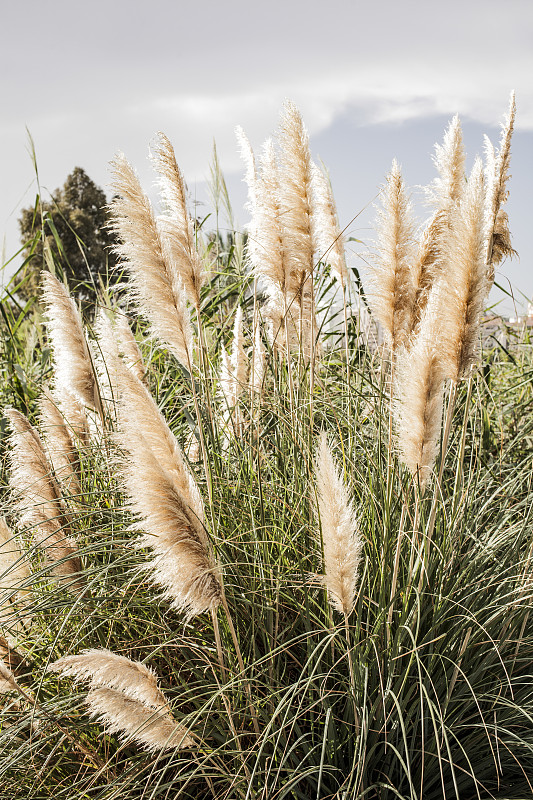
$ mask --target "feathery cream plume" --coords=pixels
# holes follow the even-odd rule
[[[72,677],[77,681],[90,681],[91,688],[109,688],[119,691],[128,698],[140,702],[149,707],[156,708],[163,707],[166,703],[165,699],[157,684],[157,678],[154,672],[142,663],[116,654],[106,649],[88,649],[75,656],[65,656],[48,666],[48,670],[66,676]]]
[[[445,132],[442,145],[435,143],[435,152],[433,160],[439,176],[433,180],[428,193],[431,200],[438,210],[449,210],[460,201],[464,187],[465,155],[461,125],[458,115],[454,115]]]
[[[221,599],[220,570],[214,558],[203,523],[204,515],[203,503],[197,486],[185,463],[178,444],[146,388],[123,364],[117,363],[121,386],[119,408],[120,433],[117,440],[128,456],[122,459],[123,478],[132,511],[140,518],[136,527],[144,533],[142,544],[154,552],[155,558],[149,565],[157,582],[164,587],[166,597],[171,600],[172,606],[192,616],[217,607]]]
[[[53,574],[61,578],[76,578],[74,584],[79,585],[80,560],[77,554],[77,545],[70,537],[69,519],[63,504],[60,489],[55,477],[51,474],[45,451],[37,431],[22,413],[14,409],[6,409],[4,413],[11,425],[13,432],[10,438],[10,485],[14,495],[15,505],[20,515],[21,524],[35,528],[38,543],[52,567]]]
[[[9,654],[11,650],[17,643],[17,633],[24,631],[24,623],[21,617],[25,602],[31,590],[27,587],[31,574],[27,560],[19,545],[17,538],[6,523],[4,517],[0,517],[0,629],[5,633],[6,639],[0,635],[0,657],[7,656],[10,662]],[[8,627],[9,633],[4,629]]]
[[[117,367],[121,389],[119,403],[119,418],[121,429],[125,432],[131,430],[140,432],[144,440],[165,472],[171,476],[178,492],[183,496],[190,507],[198,523],[196,533],[201,537],[205,536],[204,523],[204,506],[198,487],[184,460],[180,446],[146,386],[119,361]]]
[[[438,210],[432,216],[424,230],[418,244],[418,253],[413,265],[413,278],[416,289],[415,294],[414,308],[411,323],[411,333],[416,333],[419,326],[433,286],[437,279],[443,264],[442,255],[442,241],[448,229],[446,214],[442,210]]]
[[[363,546],[363,542],[349,493],[337,468],[328,442],[326,432],[322,432],[319,438],[315,464],[315,472],[324,557],[324,574],[320,579],[327,590],[330,604],[335,609],[348,617],[353,610],[355,599],[359,565]]]
[[[414,263],[413,273],[416,291],[415,304],[411,330],[416,331],[421,321],[431,290],[443,267],[443,240],[449,229],[451,212],[460,200],[464,190],[465,155],[461,125],[457,114],[449,124],[445,132],[442,145],[436,144],[433,159],[438,175],[427,190],[429,200],[435,206],[435,210],[424,231],[418,247],[418,255]]]
[[[14,653],[15,667],[18,654],[13,649],[17,644],[18,634],[24,632],[24,604],[31,591],[28,587],[31,575],[27,560],[19,545],[16,537],[7,524],[4,517],[0,517],[0,630],[5,636],[0,636],[0,658],[7,656],[8,666],[13,661],[9,653]]]
[[[172,261],[179,273],[189,300],[198,311],[200,307],[200,292],[208,277],[208,273],[196,248],[194,226],[187,210],[184,179],[176,161],[173,147],[168,138],[160,131],[152,159],[154,166],[159,175],[159,180],[166,213],[158,217],[159,230],[168,248]]]
[[[148,565],[156,582],[164,588],[164,596],[171,601],[172,607],[184,612],[188,618],[217,607],[221,603],[222,591],[220,580],[220,571],[212,553],[205,545],[205,535],[198,536],[198,520],[183,496],[179,492],[172,478],[155,458],[147,443],[139,433],[128,431],[123,440],[128,439],[128,460],[123,466],[124,484],[129,497],[131,510],[139,517],[138,529],[144,532],[141,543],[153,551],[155,557]]]
[[[116,196],[111,205],[113,230],[122,243],[115,248],[129,274],[132,286],[130,291],[140,310],[150,323],[152,335],[165,344],[180,362],[191,372],[193,361],[193,338],[190,317],[186,302],[186,295],[179,269],[168,247],[162,239],[149,201],[143,191],[132,167],[122,154],[113,161],[114,173],[113,188]]]
[[[278,164],[272,140],[267,140],[264,145],[260,162],[261,172],[256,184],[254,196],[255,203],[247,247],[255,276],[265,282],[268,300],[263,309],[263,315],[267,324],[267,333],[275,351],[286,356],[289,350],[297,349],[298,343],[293,318],[297,311],[296,306],[292,306],[288,312],[287,291],[290,280],[283,237],[282,212],[279,193],[280,179],[280,168]],[[286,347],[288,337],[290,346]]]
[[[281,121],[279,138],[281,150],[281,167],[283,178],[279,185],[279,191],[283,228],[283,242],[287,260],[286,271],[290,280],[289,291],[300,298],[307,279],[313,272],[315,250],[311,223],[312,205],[312,163],[309,146],[309,138],[299,111],[292,102],[286,102]]]
[[[286,314],[294,319],[302,355],[308,360],[318,335],[318,327],[314,310],[313,281],[314,257],[317,249],[312,222],[313,206],[313,174],[308,135],[299,112],[294,103],[286,102],[281,120],[279,138],[281,153],[280,167],[283,177],[279,184],[279,192],[282,227],[282,243],[284,255]]]
[[[384,188],[382,192],[382,207],[379,211],[377,228],[378,232],[378,247],[376,257],[371,265],[370,282],[367,294],[373,312],[382,326],[387,343],[393,353],[404,342],[410,330],[415,298],[415,287],[412,267],[416,257],[413,242],[413,224],[411,206],[406,192],[398,163],[394,160]]]
[[[248,250],[256,277],[265,279],[269,286],[273,285],[285,293],[288,274],[286,266],[282,227],[282,212],[279,195],[280,173],[272,140],[267,140],[264,145],[260,162],[261,172],[256,184],[254,215],[252,219]]]
[[[114,328],[105,308],[99,308],[95,318],[94,329],[98,345],[96,361],[102,387],[102,393],[106,406],[106,411],[109,416],[114,417],[114,403],[118,398],[120,390],[116,370],[116,363],[119,357],[119,350]]]
[[[109,733],[120,733],[126,739],[132,739],[152,751],[176,747],[190,747],[194,744],[187,730],[177,724],[170,714],[165,697],[157,684],[157,678],[154,672],[143,664],[103,649],[84,650],[80,655],[63,657],[49,666],[47,670],[72,677],[77,681],[88,681],[91,688],[86,700],[91,715],[104,723]]]
[[[117,374],[117,363],[122,353],[124,363],[139,381],[144,381],[146,371],[139,348],[126,319],[123,314],[116,314],[112,322],[105,311],[102,307],[97,314],[95,327],[102,363],[98,364],[102,383],[108,386],[108,399],[118,401],[121,389]],[[112,413],[112,408],[108,408],[108,413]]]
[[[231,369],[235,384],[235,392],[241,395],[246,385],[248,366],[248,361],[245,350],[244,345],[243,316],[242,308],[238,305],[235,317],[233,332],[233,338],[231,360]]]
[[[283,205],[283,184],[286,175],[277,157],[272,140],[265,141],[259,164],[261,170],[257,173],[252,151],[243,133],[241,143],[247,167],[246,179],[249,185],[249,207],[252,213],[252,219],[248,226],[249,235],[247,245],[248,254],[255,276],[266,283],[267,302],[263,309],[263,315],[267,324],[267,332],[274,349],[282,355],[287,355],[287,337],[292,351],[298,349],[301,327],[305,328],[307,341],[308,320],[301,323],[303,304],[309,312],[310,281],[306,282],[307,272],[295,271],[288,258],[290,241],[287,237],[286,222],[286,209]],[[310,241],[311,227],[308,221],[308,245]],[[300,119],[302,137],[306,136]],[[302,295],[305,290],[306,298],[302,305]],[[311,252],[309,270],[313,268]]]
[[[457,382],[467,373],[474,362],[479,335],[479,325],[484,302],[490,288],[486,272],[486,229],[484,216],[485,208],[485,191],[481,159],[477,158],[474,164],[463,198],[452,214],[450,230],[446,240],[446,280],[442,282],[443,290],[443,303],[449,322],[442,338],[441,354],[445,377]]]
[[[486,173],[487,177],[487,236],[488,240],[487,249],[488,281],[493,284],[495,267],[507,256],[516,255],[516,251],[512,248],[507,213],[502,209],[502,205],[506,202],[509,194],[507,187],[509,176],[511,149],[511,142],[514,126],[516,110],[515,94],[513,90],[510,98],[509,111],[502,126],[500,146],[496,156],[491,145],[486,147],[486,152],[488,156]]]
[[[396,425],[397,442],[401,458],[413,476],[417,476],[423,491],[430,477],[439,448],[442,420],[444,377],[441,363],[442,335],[442,308],[438,284],[432,291],[418,332],[409,349],[402,347],[397,356],[395,387],[397,396],[393,407]]]
[[[78,449],[63,415],[56,402],[52,393],[44,389],[39,400],[39,424],[53,469],[55,475],[61,485],[65,487],[71,495],[78,496],[82,493],[79,480],[79,462]]]
[[[42,272],[43,298],[46,306],[47,330],[54,354],[54,364],[57,390],[62,392],[64,387],[75,395],[80,402],[102,414],[98,384],[93,365],[93,360],[78,309],[66,287],[49,272]]]
[[[344,292],[346,288],[348,277],[344,248],[344,238],[339,225],[336,205],[329,179],[321,168],[314,164],[312,166],[313,209],[312,214],[313,238],[317,248],[320,259],[330,265],[332,275],[340,285]]]

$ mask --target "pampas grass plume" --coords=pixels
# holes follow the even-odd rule
[[[189,300],[198,311],[200,306],[200,292],[208,277],[208,273],[196,248],[194,227],[187,210],[185,184],[182,174],[177,164],[173,147],[168,138],[160,131],[152,158],[153,164],[158,173],[165,213],[158,217],[159,230],[166,243],[173,264],[179,273]]]
[[[284,293],[287,287],[289,276],[285,249],[283,243],[282,214],[279,192],[280,188],[280,174],[273,142],[269,139],[264,144],[260,162],[261,172],[256,184],[254,213],[250,227],[250,240],[248,244],[248,250],[256,276],[265,279],[268,285],[275,287]]]
[[[446,279],[443,283],[443,305],[449,322],[443,336],[443,346],[441,350],[445,377],[457,382],[468,373],[475,360],[478,342],[480,317],[490,286],[486,270],[486,257],[487,247],[485,217],[485,191],[481,159],[476,159],[462,200],[452,214],[450,231],[446,239]]]
[[[49,671],[59,673],[64,676],[72,677],[77,681],[90,681],[91,688],[109,688],[119,691],[131,700],[135,700],[155,709],[165,706],[166,702],[164,697],[157,685],[157,678],[154,672],[141,662],[132,660],[114,653],[106,649],[88,649],[79,654],[61,658],[48,667]]]
[[[115,329],[119,345],[119,350],[123,355],[125,363],[140,381],[145,382],[147,371],[140,348],[124,314],[118,313],[115,317]]]
[[[231,424],[237,436],[242,436],[243,423],[242,414],[239,405],[239,399],[247,385],[249,364],[244,345],[243,317],[242,310],[239,305],[236,312],[233,333],[233,340],[230,358],[222,345],[221,352],[221,361],[219,383],[222,405],[222,418],[224,426],[227,427]]]
[[[436,207],[441,210],[449,209],[460,200],[464,187],[465,154],[461,124],[458,115],[455,115],[449,124],[444,134],[442,145],[436,144],[433,160],[439,176],[432,183],[428,193],[431,200]]]
[[[47,331],[53,349],[56,387],[60,392],[65,388],[74,394],[83,404],[101,413],[98,386],[93,366],[93,362],[83,325],[77,306],[64,285],[55,276],[48,272],[42,272],[43,298],[46,307]]]
[[[252,365],[250,371],[250,391],[260,395],[263,389],[263,384],[266,368],[266,355],[261,333],[261,328],[257,324],[254,340],[252,358]]]
[[[124,366],[123,362],[118,361],[116,368],[118,373],[120,389],[119,406],[119,419],[120,431],[119,440],[128,451],[128,435],[135,436],[135,432],[141,433],[146,444],[165,472],[172,478],[177,490],[184,498],[192,510],[197,521],[197,532],[200,537],[206,536],[203,526],[204,516],[204,506],[198,487],[186,464],[179,444],[155,402],[147,387],[129,370]]]
[[[349,493],[337,468],[328,442],[326,432],[322,432],[319,438],[315,462],[315,473],[324,558],[324,574],[321,581],[327,590],[330,603],[334,609],[348,617],[353,610],[355,599],[359,565],[363,546],[363,542]]]
[[[496,156],[490,142],[486,148],[487,157],[487,168],[486,172],[487,180],[487,253],[488,279],[491,284],[494,279],[494,269],[502,261],[504,257],[516,255],[516,251],[512,248],[507,214],[502,207],[508,196],[507,184],[509,177],[511,149],[511,141],[513,133],[516,111],[515,95],[513,91],[510,98],[509,110],[502,126],[499,149]]]
[[[121,390],[119,409],[120,432],[117,439],[125,455],[120,462],[125,489],[130,501],[130,507],[139,520],[136,527],[143,532],[142,544],[153,551],[154,557],[148,565],[157,583],[164,587],[166,596],[174,607],[192,616],[217,607],[222,597],[219,568],[214,558],[203,524],[204,513],[202,500],[196,484],[185,464],[181,449],[146,388],[124,365],[119,363],[118,368]]]
[[[397,439],[400,456],[413,476],[418,477],[421,489],[425,487],[430,477],[435,460],[438,454],[442,421],[444,378],[441,360],[441,339],[442,335],[440,293],[437,286],[433,290],[418,332],[411,346],[400,350],[397,358],[395,387],[397,396],[394,406]]]
[[[192,747],[193,742],[187,730],[176,724],[169,711],[167,701],[158,686],[156,674],[140,662],[131,660],[105,649],[92,649],[75,656],[63,657],[49,666],[47,670],[72,677],[77,681],[89,681],[91,689],[86,699],[90,714],[103,723],[109,733],[119,733],[125,739],[132,739],[149,750],[154,751],[176,747]]]
[[[102,722],[109,734],[119,733],[124,741],[133,740],[151,752],[175,748],[189,748],[194,747],[194,742],[186,728],[177,724],[170,715],[161,710],[157,711],[148,708],[142,704],[127,698],[120,692],[104,688],[91,690],[88,694],[86,700],[91,716]]]
[[[428,301],[430,293],[444,266],[443,251],[443,243],[448,233],[450,225],[450,214],[463,195],[465,182],[464,178],[465,154],[460,120],[457,114],[451,121],[445,132],[442,145],[436,143],[434,161],[438,175],[427,190],[428,199],[435,206],[435,210],[424,231],[418,246],[418,255],[414,263],[413,274],[416,291],[415,304],[411,328],[416,333]]]
[[[411,207],[405,188],[398,163],[393,161],[392,168],[386,179],[386,183],[382,193],[382,206],[379,212],[377,227],[378,232],[377,253],[371,266],[369,287],[367,293],[373,312],[382,326],[388,346],[394,352],[406,339],[411,327],[416,289],[412,267],[416,257],[413,238],[414,228]]]
[[[62,486],[66,487],[71,495],[78,496],[82,493],[78,476],[79,466],[78,451],[66,422],[52,394],[45,389],[39,400],[39,423],[55,475]]]
[[[4,517],[0,515],[0,588],[3,590],[7,588],[12,589],[17,589],[23,583],[28,580],[31,574],[27,562],[14,534],[8,525]],[[21,592],[24,593],[28,590],[22,589]]]
[[[69,520],[63,504],[60,489],[55,477],[51,474],[45,451],[37,431],[22,413],[14,409],[6,409],[5,413],[13,430],[10,440],[10,484],[22,524],[35,528],[39,545],[44,552],[54,574],[58,577],[66,577],[71,578],[79,573],[81,567],[77,551],[77,545],[69,536]],[[79,586],[79,578],[72,584]]]
[[[344,239],[338,222],[337,209],[328,177],[321,168],[314,164],[312,166],[313,192],[314,198],[312,220],[314,232],[314,238],[320,259],[331,266],[331,272],[343,290],[347,287],[348,276],[344,250]]]
[[[152,335],[168,347],[177,359],[190,371],[192,367],[194,351],[192,329],[183,282],[172,252],[164,244],[149,201],[143,191],[132,167],[122,154],[113,161],[114,177],[113,186],[116,196],[111,205],[112,219],[112,228],[122,243],[117,246],[116,250],[129,274],[131,287],[130,292],[141,312],[149,320]]]
[[[314,244],[311,225],[312,201],[312,163],[309,145],[309,138],[300,113],[292,102],[286,101],[281,119],[279,139],[281,150],[281,167],[283,178],[279,186],[280,201],[283,226],[283,243],[288,261],[287,268],[291,281],[290,292],[300,295],[305,278],[312,273],[314,262]]]

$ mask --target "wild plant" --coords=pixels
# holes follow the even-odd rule
[[[485,168],[478,160],[466,178],[460,123],[455,117],[437,148],[430,219],[418,229],[399,165],[394,163],[384,186],[366,297],[383,338],[376,348],[360,336],[337,213],[327,176],[312,161],[307,134],[297,108],[286,105],[277,139],[256,159],[243,132],[238,133],[246,162],[251,220],[246,233],[206,234],[188,208],[186,187],[169,140],[160,133],[152,158],[161,183],[163,213],[156,214],[125,156],[115,159],[114,225],[127,282],[106,293],[94,325],[85,325],[65,285],[49,274],[42,277],[47,333],[53,352],[53,371],[38,403],[5,412],[11,428],[9,486],[0,533],[1,721],[0,786],[17,798],[198,798],[271,800],[275,798],[523,798],[532,794],[533,726],[531,603],[531,346],[490,348],[481,343],[482,314],[498,262],[512,252],[505,205],[515,98],[497,151],[487,145]]]

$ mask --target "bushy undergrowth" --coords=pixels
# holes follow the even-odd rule
[[[53,321],[58,288],[46,278],[48,343],[41,330],[42,317],[4,297],[2,403],[25,413],[33,429],[12,413],[2,424],[4,512],[10,528],[0,549],[1,622],[4,657],[0,735],[0,797],[30,800],[209,798],[255,800],[330,798],[526,798],[533,793],[533,637],[530,624],[532,554],[532,350],[526,333],[507,348],[489,345],[463,379],[444,383],[444,411],[439,412],[436,460],[409,468],[396,426],[409,424],[394,388],[396,359],[387,348],[371,346],[360,316],[331,312],[332,278],[326,255],[315,271],[311,311],[306,318],[303,275],[298,311],[274,333],[273,293],[251,275],[244,234],[210,238],[190,228],[202,267],[216,256],[209,279],[199,281],[197,301],[191,300],[192,354],[152,314],[134,266],[114,290],[112,319],[128,312],[146,372],[143,379],[181,449],[165,456],[161,423],[147,411],[142,431],[143,383],[124,364],[125,340],[113,350],[113,332],[103,319],[86,318],[91,346],[85,366],[93,383],[81,391],[72,353],[73,328],[61,344]],[[167,707],[150,706],[150,715],[169,721],[168,736],[146,752],[142,739],[146,710],[135,691],[117,687],[111,660],[101,681],[87,661],[92,693],[107,691],[108,717],[89,718],[86,682],[73,683],[66,673],[66,657],[102,649],[144,664],[157,674]],[[50,426],[36,402],[46,382],[73,446],[67,463],[58,459],[61,420]],[[39,429],[61,495],[52,500],[36,465],[35,434]],[[320,432],[326,431],[336,479],[317,453]],[[72,396],[89,426],[83,434],[72,420]],[[112,723],[118,694],[129,721]],[[25,459],[26,493],[17,478],[18,458]],[[191,471],[201,501],[182,480]],[[170,315],[180,310],[169,286]],[[177,577],[193,587],[172,589]],[[260,241],[259,226],[247,235]]]

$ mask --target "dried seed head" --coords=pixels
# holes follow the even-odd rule
[[[50,469],[43,446],[38,433],[23,414],[14,409],[6,409],[5,414],[10,422],[13,432],[10,438],[10,485],[13,495],[14,505],[20,516],[21,524],[34,528],[38,542],[52,568],[54,575],[64,578],[71,578],[71,588],[80,587],[79,576],[81,566],[77,551],[77,546],[70,536],[69,518],[63,503],[59,486]]]
[[[194,742],[187,729],[177,724],[169,714],[161,710],[155,711],[133,700],[127,698],[120,692],[109,689],[102,688],[91,690],[88,694],[86,700],[91,716],[102,722],[109,734],[117,733],[126,741],[133,740],[151,752],[176,748],[186,749],[194,747]]]
[[[180,271],[172,253],[161,237],[161,232],[157,224],[149,201],[143,192],[135,172],[122,154],[113,162],[114,174],[113,188],[116,196],[111,205],[112,219],[112,229],[121,242],[116,249],[130,277],[130,293],[141,312],[149,321],[153,335],[167,346],[179,361],[188,369],[192,368],[194,348],[190,316],[186,303],[186,296]]]
[[[363,545],[363,541],[350,497],[347,489],[335,463],[324,431],[319,438],[315,464],[315,470],[319,511],[324,557],[324,574],[322,581],[328,592],[329,599],[333,608],[347,616],[353,611],[357,585],[358,571]]]
[[[405,342],[412,325],[416,287],[414,283],[413,265],[416,260],[413,237],[414,229],[411,207],[398,164],[394,161],[382,193],[382,205],[378,219],[378,231],[377,254],[371,266],[369,291],[367,295],[374,314],[382,326],[388,346],[393,352]]]
[[[76,396],[79,401],[96,411],[101,411],[97,380],[93,366],[93,361],[79,312],[73,299],[69,294],[67,288],[50,273],[42,272],[43,298],[46,306],[47,330],[54,356],[54,362],[56,389],[61,392],[66,389]]]
[[[157,218],[160,233],[165,242],[173,264],[179,273],[184,288],[190,302],[198,309],[200,304],[200,292],[208,277],[208,273],[196,248],[194,226],[187,210],[185,183],[176,161],[173,147],[168,138],[161,131],[152,157],[154,166],[159,175],[161,193],[165,208],[165,213]]]
[[[442,418],[444,379],[441,360],[442,322],[442,311],[440,291],[438,286],[433,289],[418,332],[409,349],[404,348],[399,352],[396,364],[395,388],[397,397],[393,408],[396,426],[397,441],[401,459],[424,488],[430,477],[439,448]]]

